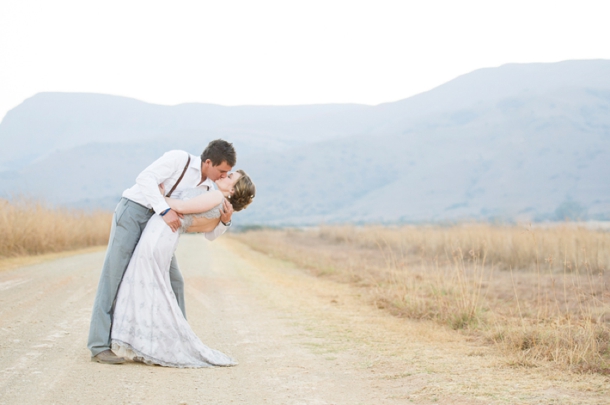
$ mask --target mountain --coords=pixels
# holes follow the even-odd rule
[[[76,93],[39,93],[8,112],[0,125],[0,140],[6,146],[0,150],[0,171],[18,170],[42,159],[49,157],[52,153],[94,143],[122,144],[127,143],[161,143],[171,140],[184,147],[191,146],[197,150],[203,147],[205,140],[221,137],[231,138],[234,142],[243,144],[243,149],[249,152],[281,149],[335,136],[337,131],[344,131],[342,122],[333,123],[335,113],[355,113],[365,107],[356,105],[290,106],[278,106],[272,107],[250,106],[229,107],[207,104],[185,104],[174,106],[155,105],[123,97],[96,94]]]
[[[238,151],[238,167],[246,169],[254,178],[258,191],[255,203],[237,218],[240,223],[290,224],[295,225],[325,222],[409,222],[457,220],[461,219],[538,220],[573,218],[610,219],[610,189],[607,180],[610,169],[610,61],[593,60],[540,64],[513,64],[474,71],[429,91],[400,101],[376,106],[344,105],[229,107],[201,104],[159,106],[119,97],[89,94],[45,93],[34,96],[8,113],[0,126],[0,140],[5,146],[0,153],[2,195],[23,191],[63,205],[112,207],[140,170],[166,150],[180,148],[198,154],[209,140],[221,137],[233,141]]]

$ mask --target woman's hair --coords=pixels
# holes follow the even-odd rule
[[[249,177],[242,169],[235,171],[241,175],[241,176],[233,186],[234,191],[230,198],[230,201],[233,207],[234,211],[239,211],[246,208],[253,200],[255,196],[256,192],[256,188],[250,177]]]

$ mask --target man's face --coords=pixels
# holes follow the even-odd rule
[[[226,178],[228,173],[231,171],[232,167],[228,165],[227,161],[223,161],[223,162],[217,166],[213,165],[210,159],[207,159],[202,165],[202,172],[209,180],[215,181],[219,179]]]

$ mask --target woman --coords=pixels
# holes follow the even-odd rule
[[[113,351],[119,356],[149,364],[177,367],[231,366],[238,364],[225,354],[204,345],[194,333],[181,312],[170,284],[169,273],[170,262],[177,245],[180,232],[206,232],[214,229],[220,220],[220,212],[224,198],[229,198],[235,211],[240,211],[252,202],[255,194],[255,186],[243,170],[239,170],[216,182],[218,190],[209,191],[200,187],[184,191],[181,200],[166,198],[171,208],[178,212],[185,214],[182,225],[178,232],[172,232],[159,215],[154,215],[149,221],[138,243],[120,286],[116,301],[111,335]],[[194,217],[198,218],[196,226],[191,226]]]

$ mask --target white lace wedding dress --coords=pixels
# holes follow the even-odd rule
[[[203,344],[193,331],[181,312],[171,287],[169,275],[170,262],[181,234],[191,225],[193,216],[212,218],[220,218],[220,205],[205,213],[185,216],[179,232],[173,232],[159,215],[152,216],[143,232],[123,278],[116,300],[111,334],[112,350],[119,356],[149,364],[183,368],[191,367],[230,366],[238,364],[228,356]],[[207,190],[200,188],[195,188],[182,193],[182,199],[194,198]]]

